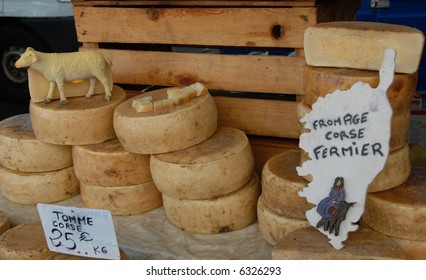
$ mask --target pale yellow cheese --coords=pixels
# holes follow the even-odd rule
[[[48,247],[43,230],[42,225],[40,221],[34,221],[21,224],[10,229],[0,236],[0,260],[43,260],[54,254],[54,252],[49,250]]]
[[[267,161],[263,168],[262,177],[262,195],[264,204],[271,210],[280,215],[290,218],[301,219],[305,219],[305,212],[315,206],[307,202],[306,198],[302,197],[298,194],[309,182],[297,174],[296,167],[299,166],[301,151],[295,150],[290,150],[274,156]]]
[[[21,114],[4,119],[0,123],[0,164],[5,167],[14,170],[26,172],[46,172],[61,169],[72,165],[71,146],[61,145],[56,145],[43,142],[36,138],[33,130],[29,114]]]
[[[23,172],[11,170],[0,166],[0,188],[5,198],[15,203],[22,204],[51,203],[62,201],[72,197],[79,193],[79,183],[76,177],[72,166],[63,169],[47,172]]]
[[[106,187],[84,184],[83,182],[80,186],[81,192],[81,198],[85,206],[89,208],[102,209],[109,210],[112,215],[129,215],[141,213],[160,207],[162,204],[162,198],[161,194],[153,182],[152,180],[141,184],[126,186]]]
[[[144,183],[152,180],[150,169],[150,155],[135,154],[129,152],[124,149],[118,139],[116,138],[101,143],[89,145],[73,146],[72,153],[75,174],[81,183],[100,186],[124,186]]]
[[[63,145],[82,145],[100,143],[115,137],[113,122],[113,116],[115,108],[126,99],[126,92],[118,86],[113,86],[112,95],[109,102],[105,102],[102,95],[95,95],[90,98],[80,97],[69,98],[67,104],[63,106],[59,106],[57,102],[51,102],[47,104],[30,102],[30,114],[34,132],[37,138],[45,142]]]
[[[426,241],[416,241],[403,239],[392,237],[390,238],[394,241],[402,248],[406,255],[407,259],[412,260],[426,260]]]
[[[424,35],[420,30],[406,26],[374,22],[346,21],[332,22],[321,23],[307,28],[304,34],[304,52],[307,64],[311,66],[336,67],[370,70],[379,70],[381,66],[386,49],[390,48],[394,49],[396,53],[395,64],[395,72],[402,73],[414,73],[417,71],[423,51],[424,39]]]
[[[10,229],[10,225],[8,216],[6,212],[0,210],[0,236],[5,232]]]
[[[142,97],[135,99],[133,99],[132,103],[132,107],[138,112],[148,112],[154,110],[152,96],[142,96]]]
[[[413,167],[411,173],[410,178],[403,184],[390,190],[374,193],[370,193],[367,195],[365,211],[362,220],[370,227],[389,236],[392,236],[397,238],[418,241],[426,241],[426,169],[422,167]]]
[[[239,189],[229,194],[212,199],[194,200],[189,200],[177,199],[163,194],[163,204],[167,218],[172,224],[181,229],[186,231],[200,233],[220,233],[232,231],[243,228],[255,222],[256,218],[256,205],[258,197],[260,193],[260,188],[257,175],[253,174],[253,176],[248,183]]]
[[[189,148],[173,152],[155,155],[151,155],[151,169],[153,180],[161,192],[171,197],[185,199],[205,199],[218,197],[232,192],[240,188],[249,181],[252,176],[254,165],[254,158],[249,141],[245,133],[240,130],[233,128],[222,127],[217,130],[215,134],[205,141]]]
[[[208,94],[192,99],[179,105],[156,111],[141,113],[136,112],[131,106],[132,99],[127,100],[118,106],[114,113],[114,128],[117,136],[125,149],[131,152],[141,154],[153,154],[164,153],[184,149],[203,142],[215,132],[217,127],[217,112],[216,105],[211,95]],[[154,101],[166,99],[167,93],[167,88],[154,91],[143,94],[153,96]]]
[[[285,216],[279,214],[270,209],[265,205],[262,194],[258,200],[257,207],[257,213],[259,228],[260,233],[265,241],[272,245],[274,245],[282,238],[287,234],[293,231],[310,226],[309,222],[305,219],[301,219],[289,218]]]
[[[339,250],[334,249],[328,242],[328,237],[313,227],[309,227],[294,231],[284,236],[275,246],[272,250],[272,259],[275,260],[405,260],[406,256],[403,250],[392,240],[388,237],[372,230],[366,227],[361,227],[356,231],[350,233],[348,238],[344,243],[345,246]]]

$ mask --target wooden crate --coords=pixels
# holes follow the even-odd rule
[[[319,22],[353,19],[359,4],[359,0],[335,0],[239,1],[143,1],[135,0],[119,1],[73,0],[74,14],[78,39],[84,49],[98,49],[113,61],[114,84],[128,85],[184,86],[197,81],[204,83],[214,92],[220,92],[215,98],[218,108],[220,125],[238,128],[252,135],[298,138],[299,132],[296,110],[297,101],[303,98],[303,35],[306,28]],[[254,51],[263,51],[275,52],[293,51],[294,56],[280,55],[250,55]],[[189,47],[198,51],[183,52],[175,51],[177,47]],[[205,53],[206,49],[219,49],[221,53]]]

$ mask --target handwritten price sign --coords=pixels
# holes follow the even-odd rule
[[[120,255],[113,224],[111,213],[106,210],[102,210],[61,206],[45,204],[38,204],[37,207],[42,224],[49,250],[62,253],[87,257],[105,259],[120,259]]]

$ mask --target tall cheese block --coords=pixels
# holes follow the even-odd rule
[[[405,26],[374,22],[346,21],[348,22],[333,22],[321,23],[307,28],[304,35],[304,51],[307,65],[313,66],[334,67],[374,70],[378,71],[381,66],[384,54],[386,49],[390,48],[394,49],[396,53],[395,66],[395,72],[400,73],[414,73],[417,71],[423,51],[424,39],[424,35],[420,30]]]
[[[5,198],[15,203],[22,204],[53,203],[65,200],[79,194],[79,183],[76,177],[72,166],[63,169],[47,172],[23,172],[11,170],[0,166],[0,188]]]
[[[282,238],[287,234],[293,231],[310,226],[309,222],[305,219],[301,219],[289,218],[283,215],[281,215],[270,209],[268,207],[265,203],[262,194],[258,200],[257,207],[257,212],[259,228],[261,234],[264,240],[270,244],[274,245]]]
[[[5,232],[10,229],[10,225],[8,216],[6,212],[0,210],[0,236]]]
[[[258,197],[260,193],[260,188],[257,176],[255,172],[249,182],[237,190],[226,195],[211,199],[195,200],[186,200],[174,198],[163,194],[163,204],[167,219],[174,225],[186,231],[200,233],[220,233],[232,231],[246,227],[256,221],[256,205]]]
[[[410,177],[405,183],[391,190],[374,193],[370,193],[367,195],[365,211],[363,217],[363,221],[370,227],[387,235],[402,239],[417,241],[426,241],[426,168],[421,168],[413,167]]]
[[[205,94],[169,108],[165,108],[146,112],[137,112],[132,106],[133,101],[137,100],[141,96],[137,96],[128,100],[117,107],[114,114],[114,128],[118,138],[125,149],[131,152],[139,154],[152,154],[165,153],[183,149],[196,145],[204,141],[212,135],[217,130],[217,112],[216,105],[210,94]],[[143,94],[144,97],[152,96],[154,101],[162,100],[167,98],[167,89],[161,89]]]
[[[43,260],[54,254],[54,252],[49,250],[46,241],[41,222],[39,221],[34,221],[21,224],[10,229],[0,236],[0,260]]]
[[[248,182],[252,175],[254,167],[254,158],[249,141],[245,133],[237,129],[223,127],[218,129],[216,133],[205,141],[189,148],[173,152],[151,156],[151,170],[154,182],[162,193],[175,198],[188,199],[205,199],[218,197],[235,191]]]
[[[57,101],[52,101],[46,104],[42,102],[38,103],[30,102],[30,114],[34,131],[36,137],[45,142],[62,145],[82,145],[100,143],[116,137],[113,125],[113,116],[115,108],[126,99],[126,92],[118,86],[113,86],[112,95],[109,102],[105,102],[102,94],[94,95],[90,98],[80,97],[76,97],[68,98],[68,103],[63,106],[59,106]]]
[[[144,155],[131,153],[125,150],[117,138],[115,138],[102,143],[89,145],[72,146],[72,155],[75,173],[80,182],[85,184],[110,187],[117,186],[126,186],[144,183],[152,180],[149,163],[150,161],[150,155]]]
[[[306,228],[294,231],[288,234],[281,239],[272,250],[272,259],[275,260],[402,260],[407,258],[404,251],[392,240],[388,237],[372,230],[367,227],[361,227],[356,231],[349,234],[349,238],[345,241],[345,245],[341,250],[336,250],[329,244],[326,236],[313,227]]]
[[[110,210],[112,215],[130,215],[149,211],[162,205],[162,197],[160,192],[152,181],[151,181],[139,184],[127,186],[105,187],[93,185],[90,185],[82,183],[80,187],[81,193],[81,198],[85,206],[89,208]]]
[[[42,141],[35,137],[29,114],[21,114],[4,119],[0,123],[0,164],[9,169],[25,172],[43,172],[61,169],[72,165],[71,146],[49,144]]]
[[[267,207],[279,215],[283,215],[289,218],[302,219],[306,219],[305,212],[313,207],[305,198],[299,196],[298,194],[309,182],[297,174],[296,167],[299,166],[301,152],[299,149],[278,154],[269,159],[263,167],[262,178],[262,193],[263,201]]]

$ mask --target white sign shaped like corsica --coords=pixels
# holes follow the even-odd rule
[[[385,53],[383,62],[379,73],[380,77],[380,82],[377,88],[372,88],[369,84],[362,82],[357,82],[347,91],[336,90],[331,94],[319,98],[317,102],[313,104],[311,112],[307,114],[300,120],[310,131],[301,135],[299,145],[303,150],[309,154],[310,160],[304,162],[301,167],[297,167],[298,176],[312,175],[312,181],[298,193],[316,206],[305,213],[310,224],[329,237],[331,245],[336,249],[340,249],[344,246],[342,242],[348,238],[348,233],[357,230],[359,221],[364,211],[367,189],[370,183],[383,168],[389,152],[389,146],[391,127],[392,109],[385,93],[394,79],[395,53],[392,49],[388,49]]]

